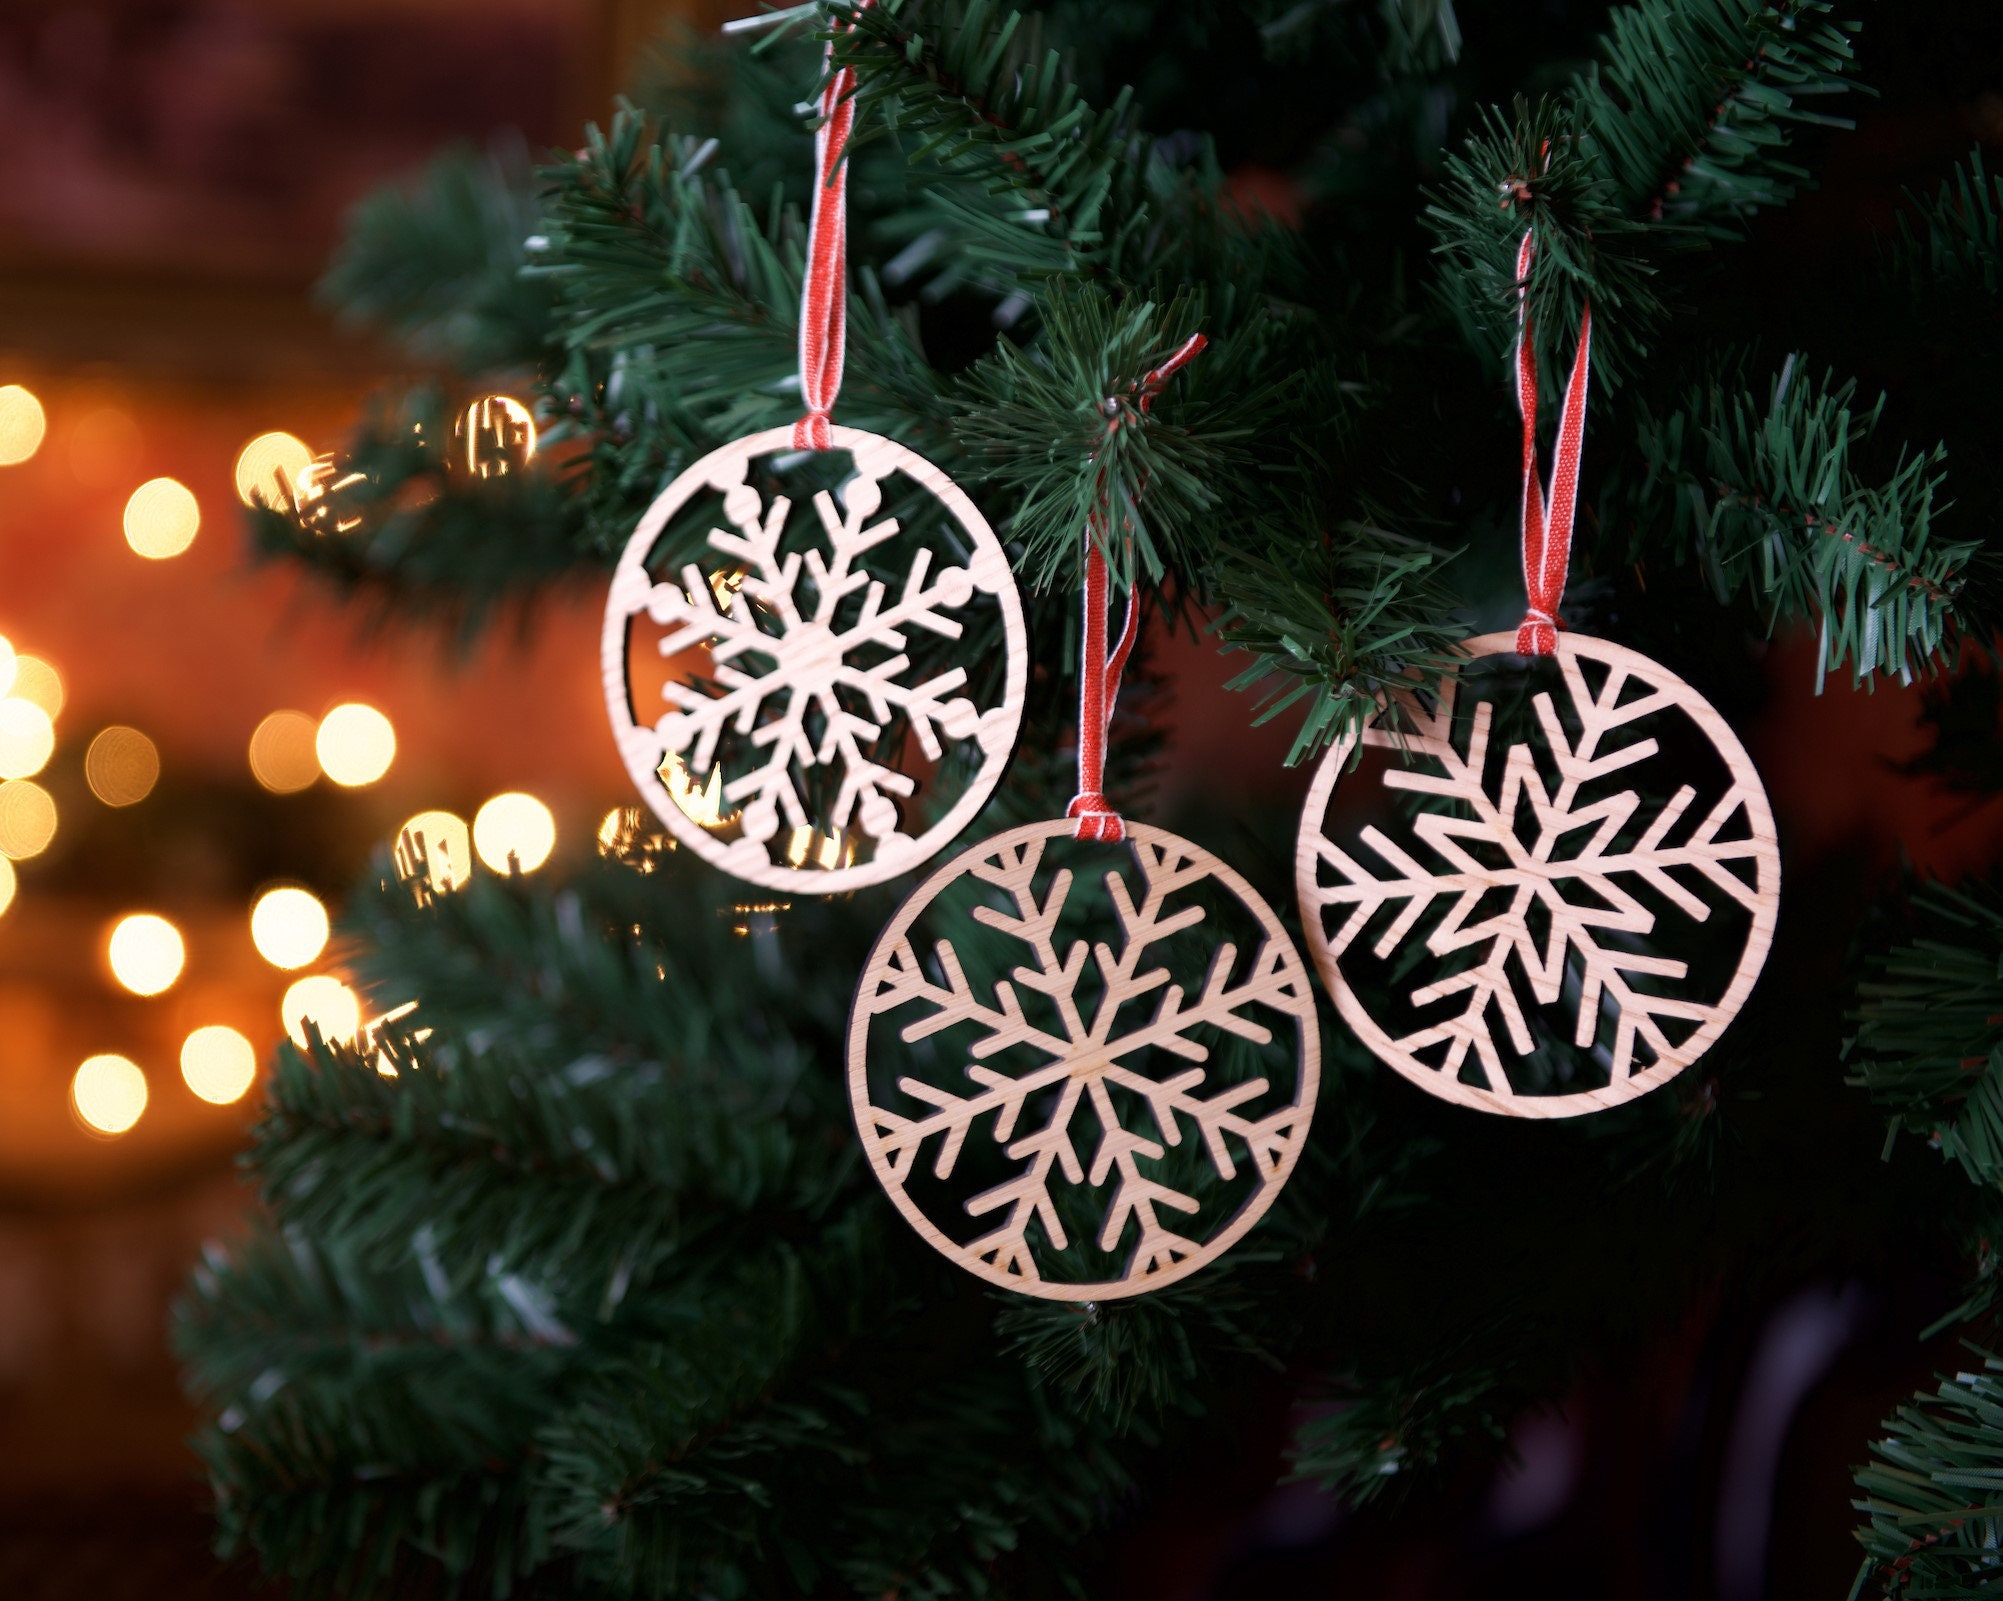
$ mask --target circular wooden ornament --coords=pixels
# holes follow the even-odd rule
[[[974,504],[939,468],[890,439],[849,427],[831,429],[831,449],[850,454],[854,476],[811,497],[811,523],[782,495],[767,502],[750,480],[759,459],[796,454],[789,426],[743,438],[692,463],[651,505],[619,559],[608,598],[600,649],[606,701],[623,763],[649,806],[680,842],[720,868],[767,889],[832,894],[885,880],[919,865],[957,835],[983,806],[1002,775],[1021,720],[1029,655],[1022,607],[1005,551]],[[999,609],[1004,658],[1001,689],[990,705],[969,698],[967,666],[956,665],[915,683],[910,651],[922,639],[960,640],[976,607]],[[883,758],[884,745],[909,735],[932,764],[954,755],[974,763],[965,786],[921,832],[905,833],[899,802],[912,798],[918,781]],[[940,538],[919,544],[899,573],[871,573],[863,557],[901,535],[899,518],[877,515],[892,477],[907,479],[941,506]],[[706,668],[695,683],[673,678],[664,686],[665,710],[650,723],[634,713],[633,634],[642,614],[662,628],[661,657],[698,653]],[[663,580],[649,570],[656,546],[674,518],[706,496],[717,504],[703,557]],[[793,521],[818,528],[818,538],[788,537]],[[814,809],[808,789],[828,795],[826,810]]]
[[[1768,952],[1777,913],[1780,866],[1773,818],[1756,770],[1736,736],[1701,695],[1631,648],[1563,632],[1554,658],[1522,658],[1531,674],[1555,670],[1556,682],[1532,694],[1517,738],[1493,738],[1496,702],[1470,691],[1468,673],[1444,680],[1435,695],[1402,692],[1361,731],[1361,745],[1386,749],[1381,783],[1434,803],[1393,827],[1331,827],[1331,803],[1359,742],[1346,736],[1323,757],[1304,809],[1295,866],[1305,935],[1342,1017],[1374,1054],[1431,1094],[1480,1110],[1518,1117],[1565,1118],[1621,1105],[1668,1081],[1712,1046],[1745,1002]],[[1515,633],[1482,635],[1462,647],[1468,663],[1515,655]],[[1571,1050],[1546,1038],[1562,1022]],[[1566,1075],[1605,1081],[1568,1089]]]
[[[1012,1291],[1058,1300],[1093,1301],[1143,1294],[1191,1275],[1233,1246],[1266,1211],[1291,1173],[1307,1133],[1318,1085],[1320,1038],[1310,975],[1273,911],[1241,876],[1202,848],[1163,830],[1128,822],[1124,848],[1075,843],[1070,820],[1024,825],[988,839],[938,870],[908,898],[876,943],[855,995],[846,1050],[851,1103],[868,1161],[900,1212],[929,1243],[969,1272]]]

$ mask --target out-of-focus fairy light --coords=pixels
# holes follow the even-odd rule
[[[0,385],[0,466],[19,464],[33,457],[41,445],[46,432],[46,415],[38,398],[21,384]]]
[[[382,712],[364,703],[352,702],[335,707],[321,720],[315,738],[315,749],[320,767],[331,780],[345,787],[361,787],[377,781],[388,771],[396,753],[396,738],[392,723]]]
[[[200,525],[200,508],[193,493],[172,477],[157,477],[142,484],[127,501],[123,521],[126,543],[140,556],[157,560],[178,556],[192,544]]]
[[[39,773],[53,753],[55,737],[53,725],[47,713],[37,704],[17,697],[0,698],[0,779],[25,779]]]
[[[306,1024],[310,1021],[327,1041],[352,1044],[360,1031],[361,1015],[358,998],[348,986],[332,975],[320,974],[301,979],[288,988],[281,1002],[281,1016],[289,1037],[302,1048],[307,1045]]]
[[[100,1054],[86,1059],[77,1069],[71,1084],[71,1103],[80,1120],[93,1131],[112,1136],[123,1134],[134,1126],[144,1112],[149,1097],[145,1074],[131,1060],[116,1054]]]
[[[281,794],[292,793],[308,787],[320,776],[320,763],[315,749],[316,723],[308,714],[293,710],[277,710],[262,719],[252,735],[248,751],[250,768],[257,782],[268,791]]]
[[[284,431],[269,431],[255,436],[242,447],[235,462],[234,481],[237,494],[245,506],[261,506],[278,510],[288,509],[296,493],[300,475],[313,461],[313,452],[303,441]]]
[[[17,876],[10,860],[4,856],[0,856],[0,913],[4,913],[13,901],[17,886]]]
[[[329,916],[322,902],[308,890],[295,887],[280,887],[269,890],[256,901],[251,914],[252,941],[261,956],[275,967],[286,970],[297,969],[314,961],[326,946],[330,932]]]
[[[166,919],[150,912],[125,915],[112,928],[106,945],[112,974],[125,988],[141,996],[157,995],[170,988],[181,975],[187,953],[180,931]]]
[[[471,833],[465,820],[450,811],[430,810],[409,818],[397,832],[396,855],[400,876],[408,880],[417,870],[420,850],[429,888],[435,893],[445,893],[461,887],[470,876],[472,863]]]
[[[87,749],[84,766],[87,783],[95,796],[109,807],[125,807],[147,798],[157,781],[160,769],[158,751],[152,740],[139,730],[115,724],[98,732]]]
[[[554,818],[548,807],[534,796],[519,791],[492,796],[476,813],[472,827],[473,843],[481,861],[496,872],[509,872],[511,856],[523,872],[533,871],[545,862],[553,849],[556,836]]]
[[[46,849],[56,833],[57,814],[54,802],[45,789],[29,780],[0,781],[0,855],[19,860],[36,856]]]
[[[5,636],[0,636],[0,695],[5,695],[11,692],[17,674],[18,664],[16,653],[12,644]]]
[[[852,864],[855,854],[855,841],[846,835],[826,835],[809,826],[799,826],[789,832],[784,854],[789,865],[797,868],[808,867],[832,871]]]
[[[16,655],[14,677],[8,692],[14,698],[28,701],[40,707],[52,721],[60,714],[65,698],[64,688],[60,675],[51,664],[32,654]]]
[[[471,474],[482,478],[506,475],[524,468],[536,454],[537,434],[532,415],[522,403],[504,394],[492,394],[473,401],[460,416],[455,427],[455,442],[459,456],[458,465]]]
[[[699,783],[691,778],[683,758],[676,752],[670,751],[665,754],[657,772],[670,798],[680,811],[700,826],[712,829],[724,827],[736,822],[741,814],[740,807],[725,811],[722,790],[722,763],[712,764],[707,780]]]
[[[258,1066],[256,1050],[243,1034],[225,1025],[210,1025],[195,1029],[186,1037],[180,1052],[181,1073],[188,1087],[200,1099],[220,1106],[240,1100],[255,1080]]]

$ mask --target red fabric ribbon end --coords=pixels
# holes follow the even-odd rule
[[[1066,817],[1077,820],[1073,838],[1083,841],[1107,843],[1117,843],[1125,840],[1126,832],[1123,818],[1113,810],[1103,792],[1094,790],[1080,793],[1074,797],[1067,808]]]
[[[831,429],[828,415],[825,411],[815,410],[808,413],[795,423],[793,431],[793,446],[798,449],[825,450],[831,448]]]

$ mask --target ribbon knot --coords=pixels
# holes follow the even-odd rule
[[[1093,790],[1077,794],[1067,806],[1066,817],[1078,821],[1073,837],[1086,842],[1117,843],[1125,839],[1125,821],[1111,806],[1103,792]]]

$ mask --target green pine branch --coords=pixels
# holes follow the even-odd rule
[[[1975,1183],[1992,1187],[2003,1182],[2003,878],[1952,889],[1932,883],[1913,895],[1911,935],[1889,949],[1874,953],[1858,986],[1852,1015],[1855,1031],[1845,1053],[1857,1070],[1847,1082],[1866,1089],[1890,1113],[1892,1125],[1925,1135]]]
[[[1847,664],[1857,683],[1883,673],[1907,682],[1936,665],[1961,619],[1959,602],[1977,545],[1936,539],[1932,526],[1944,480],[1945,448],[1900,457],[1885,478],[1867,482],[1857,462],[1879,419],[1884,401],[1860,408],[1853,383],[1811,379],[1790,356],[1761,407],[1753,396],[1715,383],[1692,391],[1684,405],[1663,417],[1642,415],[1639,444],[1648,471],[1634,488],[1608,495],[1607,514],[1625,513],[1635,528],[1633,548],[1666,517],[1678,559],[1696,562],[1720,600],[1748,593],[1769,628],[1804,620],[1820,630],[1818,678]]]

